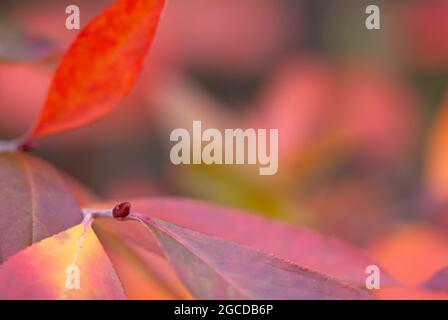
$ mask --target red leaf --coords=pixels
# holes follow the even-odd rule
[[[45,136],[81,126],[96,120],[110,111],[130,92],[142,67],[145,56],[155,35],[162,9],[164,5],[164,0],[119,0],[93,20],[79,35],[63,58],[55,74],[41,115],[31,134],[31,138]]]
[[[249,214],[245,211],[226,208],[199,201],[175,198],[162,198],[160,199],[149,199],[131,200],[133,211],[143,213],[189,229],[248,246],[285,258],[302,267],[313,270],[355,285],[364,286],[366,277],[365,269],[368,265],[377,264],[360,250],[353,247],[339,240],[319,234],[310,230],[304,229],[273,221],[254,215]],[[149,245],[151,239],[148,235],[144,236],[142,230],[137,226],[129,225],[125,228],[115,228],[110,232],[118,232],[125,241],[131,241],[140,245],[149,247],[152,252],[158,253],[157,249]],[[383,269],[380,280],[383,286],[396,283]],[[115,204],[101,204],[97,207],[109,208]]]
[[[11,255],[32,244],[78,224],[82,218],[78,203],[66,185],[58,171],[48,164],[31,156],[19,153],[0,153],[0,263]]]
[[[201,299],[367,299],[372,298],[368,293],[360,289],[346,285],[315,272],[303,268],[275,256],[232,242],[213,237],[184,228],[159,220],[155,221],[143,214],[134,214],[133,217],[140,219],[153,231],[171,263],[177,271],[180,277],[195,296]]]

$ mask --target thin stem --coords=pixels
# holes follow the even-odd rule
[[[34,149],[35,145],[33,141],[28,139],[18,138],[19,139],[10,140],[4,141],[6,140],[0,140],[0,152],[10,152],[23,151],[25,152]]]
[[[100,209],[102,210],[94,209],[82,209],[81,211],[84,217],[90,216],[94,218],[102,217],[106,217],[113,218],[113,216],[112,209]]]
[[[0,141],[0,152],[11,152],[18,151],[19,149],[19,145],[18,147],[17,141],[13,140],[9,141]]]

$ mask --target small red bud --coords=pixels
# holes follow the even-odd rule
[[[36,145],[34,141],[27,141],[20,143],[18,146],[18,150],[20,151],[27,152],[32,150],[35,149]]]
[[[118,219],[122,219],[126,217],[130,214],[131,210],[131,204],[128,202],[124,202],[115,206],[112,211],[113,217]]]

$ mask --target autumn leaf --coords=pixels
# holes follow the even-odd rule
[[[131,90],[143,65],[144,59],[154,37],[158,24],[160,15],[164,5],[164,0],[119,0],[99,15],[82,30],[72,45],[63,57],[55,73],[42,113],[31,133],[29,139],[45,136],[78,127],[94,121],[112,110]]]
[[[106,211],[105,217],[112,217],[111,210],[84,209],[84,215],[91,213],[97,216],[93,225],[93,230],[100,243],[100,251],[106,253],[127,298],[134,299],[189,299],[192,295],[197,298],[226,298],[313,299],[359,299],[372,298],[365,291],[357,287],[360,283],[347,284],[345,280],[323,274],[321,270],[328,267],[322,258],[312,261],[318,268],[312,269],[288,258],[281,254],[297,250],[306,257],[310,256],[309,248],[317,248],[315,241],[320,237],[316,234],[302,234],[296,229],[288,235],[289,246],[283,243],[283,250],[267,251],[230,240],[226,233],[239,237],[253,238],[252,228],[257,232],[265,232],[254,236],[258,239],[271,232],[276,237],[280,231],[287,231],[283,225],[270,222],[236,211],[194,201],[169,199],[157,200],[142,200],[139,206],[147,206],[152,203],[153,212],[161,211],[158,215],[172,215],[171,220],[182,217],[194,224],[202,220],[201,214],[210,214],[216,217],[214,223],[198,224],[200,228],[207,226],[215,233],[218,226],[224,230],[222,238],[193,230],[167,222],[153,222],[149,215],[138,213],[131,215],[149,223],[152,233],[136,222],[105,218],[101,218]],[[57,235],[18,253],[3,264],[8,266],[13,260],[16,269],[26,269],[40,253],[28,253],[26,260],[18,258],[26,252],[39,251],[39,246],[48,243],[44,249],[50,252],[57,252],[61,236]],[[39,271],[36,267],[34,284],[13,284],[21,289],[20,294],[26,297],[41,288],[42,292],[49,290],[54,294],[54,285],[49,279],[48,272],[53,273],[52,268],[43,268]],[[78,237],[67,238],[71,245],[62,241],[62,246],[75,248],[82,234],[78,231]],[[338,251],[339,259],[346,258],[345,265],[350,265],[352,261],[359,263],[343,251]],[[325,239],[327,259],[336,255],[328,256],[332,249],[340,250]],[[2,292],[10,290],[11,282],[3,282]],[[59,261],[59,254],[55,253],[51,259]],[[57,262],[59,272],[55,272],[60,279],[61,265]],[[235,220],[235,214],[241,215],[240,220]],[[263,241],[257,240],[255,244],[263,245]],[[0,266],[0,273],[3,277],[4,271]],[[84,256],[84,248],[78,256]],[[200,212],[197,217],[191,212]],[[56,294],[52,299],[61,298]],[[65,252],[74,252],[66,248]],[[341,246],[344,250],[350,247]],[[301,244],[293,250],[296,244]],[[76,298],[86,297],[82,295]]]
[[[143,214],[134,214],[133,218],[140,220],[148,226],[154,233],[172,265],[174,266],[180,277],[195,296],[201,299],[367,299],[372,298],[368,293],[360,289],[346,285],[342,283],[301,267],[275,256],[244,246],[177,226],[160,220],[155,221]]]
[[[0,156],[0,263],[8,257],[32,244],[78,224],[82,218],[79,206],[75,198],[70,191],[58,171],[48,164],[34,157],[20,153],[14,153],[2,152]]]
[[[80,269],[79,289],[66,289],[67,277],[66,270],[72,263],[81,236],[84,229],[83,225],[79,225],[42,241],[22,251],[9,259],[0,266],[0,299],[125,299],[126,297],[118,277],[105,251],[91,228],[88,229],[76,265]]]
[[[101,224],[112,219],[101,219],[96,219],[98,223],[94,228],[90,228],[91,220],[85,219],[83,223],[32,245],[10,257],[0,267],[0,299],[175,299],[191,299],[191,295],[178,279],[176,273],[165,258],[135,247],[126,246],[120,237],[103,230]],[[66,283],[73,281],[68,276],[68,268],[74,265],[79,268],[80,290],[70,290],[66,289]],[[125,222],[116,222],[125,226]]]
[[[153,255],[138,268],[130,251],[123,254],[119,238],[108,240],[106,246],[98,239],[97,234],[102,238],[110,236],[101,231],[90,228],[89,219],[84,219],[84,223],[39,242],[9,258],[0,267],[0,298],[7,299],[111,299],[137,298],[137,290],[149,291],[153,298],[189,298],[189,294],[178,281],[176,275],[167,271],[167,261],[163,258]],[[372,298],[367,292],[301,267],[273,255],[231,242],[213,237],[160,221],[155,222],[145,215],[132,214],[132,219],[144,220],[158,239],[169,261],[194,296],[198,298],[245,299],[267,298],[272,299],[367,299]],[[67,290],[68,277],[67,270],[68,266],[77,266],[79,270],[79,290]],[[146,276],[142,278],[142,269]]]
[[[178,278],[174,270],[163,255],[158,254],[139,246],[124,240],[125,234],[116,231],[123,230],[129,230],[128,224],[136,222],[119,221],[105,218],[101,218],[94,221],[93,228],[103,247],[108,255],[125,290],[128,299],[156,299],[160,300],[169,299],[191,299],[191,295]],[[141,240],[149,245],[153,244],[156,245],[151,239],[147,242],[146,236],[153,236],[141,228]]]
[[[161,219],[185,228],[254,248],[287,259],[298,265],[357,286],[365,286],[366,275],[365,270],[367,266],[377,263],[360,250],[341,241],[309,230],[269,220],[242,210],[232,209],[194,200],[169,197],[165,198],[143,199],[131,200],[134,212],[143,213],[151,217]],[[142,234],[142,229],[135,225],[129,225],[125,228],[119,228],[108,225],[110,231],[121,233],[123,241],[132,242],[142,247],[147,246],[150,251],[160,254],[150,236]],[[397,284],[388,274],[386,270],[382,270],[381,282],[383,286]],[[111,202],[93,205],[99,208],[106,208],[111,207]],[[148,244],[152,241],[152,245]]]

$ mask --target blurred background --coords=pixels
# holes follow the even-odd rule
[[[169,0],[153,47],[137,85],[130,96],[114,112],[95,124],[41,141],[36,153],[91,188],[100,196],[106,198],[124,198],[169,195],[188,196],[255,211],[260,214],[317,230],[365,246],[401,223],[410,221],[439,228],[447,221],[448,168],[447,142],[448,111],[444,112],[444,97],[448,76],[448,1],[271,0]],[[35,1],[1,0],[0,8],[0,138],[7,139],[23,134],[33,122],[43,104],[52,74],[61,55],[79,32],[65,29],[65,7],[76,3],[81,9],[81,27],[114,1],[107,0],[87,1]],[[173,166],[169,160],[171,130],[179,127],[190,129],[193,120],[202,120],[204,127],[225,128],[279,128],[279,170],[276,176],[259,176],[257,166]],[[370,4],[379,5],[381,12],[381,30],[367,30],[365,8]]]

